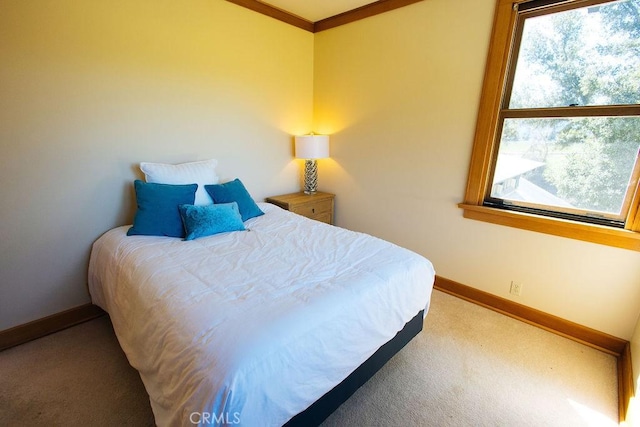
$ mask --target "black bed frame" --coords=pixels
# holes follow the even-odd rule
[[[380,347],[377,351],[340,383],[324,395],[304,411],[295,416],[284,425],[288,427],[301,427],[318,426],[359,388],[365,383],[389,360],[409,342],[422,330],[424,310],[421,310],[413,319],[406,323],[403,329],[397,333],[395,337]]]

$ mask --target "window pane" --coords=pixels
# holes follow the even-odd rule
[[[640,117],[580,117],[582,118],[505,119],[490,196],[524,205],[539,205],[543,208],[559,211],[587,211],[617,215],[625,214],[622,210],[640,144]]]
[[[526,19],[518,58],[509,109],[553,107],[634,104],[640,103],[640,0],[624,0],[596,6],[587,7],[551,14]]]

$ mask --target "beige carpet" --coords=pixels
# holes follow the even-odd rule
[[[325,421],[325,426],[617,426],[617,400],[616,359],[611,356],[440,292],[435,291],[430,313],[425,321],[425,330],[397,355],[350,399]],[[153,426],[153,418],[145,391],[136,371],[129,366],[116,340],[107,316],[0,353],[0,426],[42,425],[71,426]]]

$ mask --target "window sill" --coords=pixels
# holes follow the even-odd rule
[[[640,251],[640,233],[598,225],[587,224],[574,221],[551,218],[531,214],[509,211],[493,208],[460,203],[458,206],[464,211],[463,216],[467,218],[502,225],[559,236],[595,243],[636,251]]]

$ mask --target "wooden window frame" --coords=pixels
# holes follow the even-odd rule
[[[486,66],[467,184],[464,201],[458,205],[463,211],[463,216],[466,218],[590,242],[632,250],[640,251],[640,189],[639,182],[635,183],[635,191],[629,210],[624,229],[501,209],[483,205],[489,187],[493,164],[495,160],[499,117],[508,77],[508,65],[511,59],[516,34],[517,6],[529,0],[497,0],[491,39]],[[589,4],[589,0],[566,0],[567,4]]]

